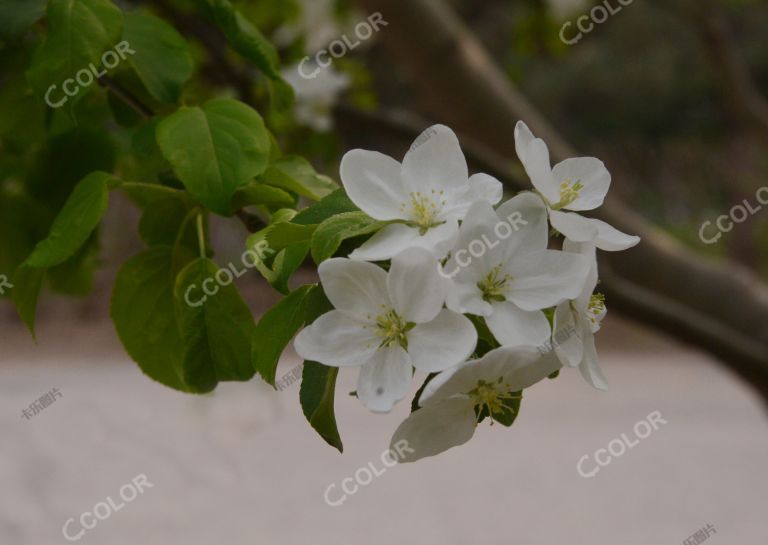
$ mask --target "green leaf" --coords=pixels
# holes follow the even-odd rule
[[[130,356],[147,376],[169,387],[182,391],[193,391],[182,380],[181,361],[184,347],[177,323],[175,311],[174,290],[177,270],[174,265],[174,252],[179,257],[171,246],[159,246],[150,249],[130,259],[121,267],[116,279],[111,302],[111,316],[122,344]],[[186,263],[192,260],[194,255],[186,254]]]
[[[227,0],[208,0],[211,8],[215,23],[219,26],[234,50],[258,66],[265,75],[272,79],[281,79],[279,58],[276,49],[252,23],[244,16]]]
[[[13,277],[12,283],[14,287],[11,293],[11,298],[21,318],[34,338],[35,335],[35,319],[38,299],[42,286],[45,274],[45,269],[35,268],[23,263],[16,271]]]
[[[300,393],[300,400],[304,414],[310,424],[328,444],[343,452],[343,445],[338,430],[335,417],[334,404],[336,381],[338,373],[338,368],[330,367],[311,361],[305,361],[304,363]]]
[[[49,285],[55,292],[72,296],[87,296],[92,290],[95,272],[99,264],[99,256],[100,246],[97,228],[82,247],[71,257],[61,264],[49,269],[46,275]]]
[[[161,19],[150,14],[136,12],[125,14],[123,37],[136,52],[127,58],[149,92],[154,98],[163,103],[175,103],[179,98],[183,84],[191,77],[194,69],[192,57],[186,42],[174,28]]]
[[[279,111],[285,111],[293,104],[294,94],[293,88],[281,77],[279,57],[276,48],[252,23],[227,0],[207,0],[214,21],[221,30],[234,50],[245,58],[254,63],[270,80],[269,90],[272,97],[272,104]]]
[[[55,213],[59,211],[72,192],[75,186],[85,177],[95,171],[113,172],[118,154],[116,145],[107,131],[81,126],[51,138],[35,156],[32,169],[25,184],[30,194],[40,201],[50,205],[50,209]]]
[[[216,290],[215,294],[204,294],[202,285],[215,277],[220,268],[210,259],[198,258],[185,267],[179,274],[175,285],[176,314],[184,345],[182,364],[184,381],[200,391],[211,391],[219,381],[246,381],[251,379],[255,372],[250,360],[251,341],[254,331],[254,321],[250,311],[236,289],[231,283],[227,285],[217,281],[208,290]]]
[[[266,228],[266,239],[272,252],[277,252],[292,245],[310,243],[313,237],[313,234],[317,226],[313,225],[300,225],[289,222],[282,222],[272,224]]]
[[[294,206],[296,201],[293,196],[284,190],[261,183],[255,182],[251,182],[237,190],[232,200],[231,208],[233,211],[241,209],[247,206],[260,205],[264,205],[269,207],[282,208]]]
[[[46,17],[48,32],[47,38],[41,47],[35,52],[27,75],[31,85],[39,96],[44,97],[52,86],[56,86],[55,92],[51,91],[50,102],[55,103],[67,98],[62,89],[65,80],[75,78],[78,71],[82,70],[91,71],[91,64],[96,71],[101,64],[101,57],[105,51],[113,48],[120,42],[123,19],[122,12],[110,0],[49,0]],[[70,105],[94,87],[94,83],[85,87],[75,84],[77,95],[68,99]]]
[[[316,203],[297,214],[291,221],[294,223],[307,225],[312,224],[319,224],[329,218],[338,214],[349,212],[359,211],[356,205],[347,196],[344,189],[340,188],[329,194]]]
[[[0,0],[0,38],[7,38],[16,36],[27,30],[31,25],[42,17],[45,12],[47,0]]]
[[[31,255],[25,260],[28,266],[40,268],[49,268],[62,263],[75,254],[79,248],[83,245],[100,222],[107,208],[109,187],[114,182],[114,178],[109,174],[101,172],[95,172],[85,177],[76,187],[53,223],[50,233],[47,238],[37,244]]]
[[[163,201],[169,199],[184,199],[184,193],[176,189],[162,185],[153,183],[129,182],[125,182],[120,185],[120,189],[140,208],[145,208],[159,201]]]
[[[181,227],[189,213],[189,208],[182,200],[175,198],[168,198],[154,201],[146,207],[139,223],[139,232],[142,239],[148,246],[159,245],[171,246],[175,244]],[[188,247],[194,248],[198,245],[193,230],[189,230],[192,235],[191,240],[186,241]]]
[[[279,187],[317,201],[337,190],[338,186],[334,181],[326,176],[317,174],[311,164],[304,157],[287,155],[279,158],[271,164],[262,177],[266,183]]]
[[[259,373],[264,380],[271,385],[275,386],[276,371],[279,359],[289,342],[308,319],[310,306],[316,300],[310,295],[321,288],[314,284],[300,287],[285,297],[263,315],[257,324],[254,332],[252,344],[252,359],[254,370]]]
[[[201,107],[183,107],[160,122],[157,127],[156,137],[163,154],[173,167],[175,173],[194,197],[211,210],[221,215],[230,215],[230,202],[237,189],[266,169],[270,145],[269,135],[259,114],[247,105],[232,99],[219,99],[207,102]]]
[[[290,293],[288,282],[293,274],[302,264],[309,253],[309,242],[293,245],[278,253],[274,260],[272,265],[274,273],[274,278],[270,283],[276,290],[284,294]]]
[[[386,223],[374,219],[363,212],[347,212],[329,218],[317,227],[312,238],[311,249],[314,261],[318,264],[334,255],[343,241],[354,237],[372,233],[381,229]]]

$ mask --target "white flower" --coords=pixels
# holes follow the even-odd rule
[[[295,341],[296,352],[303,358],[336,367],[357,366],[362,365],[357,388],[358,399],[373,412],[387,412],[408,393],[412,375],[412,367],[425,372],[439,372],[466,360],[475,349],[477,338],[476,330],[468,318],[443,308],[447,286],[437,269],[437,261],[430,252],[419,248],[412,248],[396,256],[388,273],[374,264],[341,258],[324,261],[319,268],[321,283],[328,298],[336,309],[325,314],[300,333]]]
[[[297,122],[310,127],[319,132],[325,132],[332,128],[331,112],[338,99],[339,95],[351,84],[348,75],[336,71],[330,66],[321,68],[315,61],[308,61],[298,65],[282,70],[282,76],[293,88],[295,92],[295,99],[293,110]]]
[[[503,346],[538,345],[550,338],[550,324],[541,309],[553,307],[564,300],[575,298],[580,292],[589,270],[589,263],[583,256],[547,249],[548,239],[547,211],[541,199],[533,192],[525,192],[507,201],[495,212],[487,202],[476,202],[469,210],[461,226],[459,235],[451,256],[443,269],[453,280],[447,298],[447,308],[459,312],[484,316],[489,329]],[[506,221],[518,228],[502,230],[497,227]],[[521,225],[514,219],[520,219],[525,223]]]
[[[566,239],[564,246],[564,251],[585,256],[589,259],[591,265],[589,274],[580,294],[575,300],[562,303],[556,309],[553,326],[556,339],[559,333],[566,339],[556,345],[555,352],[565,366],[578,367],[585,380],[594,387],[603,390],[608,390],[608,384],[599,366],[595,344],[594,335],[601,327],[601,322],[607,311],[602,294],[594,293],[598,278],[595,245],[588,243],[576,243]],[[569,335],[561,332],[576,332]]]
[[[531,347],[507,348],[493,350],[480,359],[440,374],[427,384],[419,400],[420,409],[413,412],[396,430],[391,441],[392,446],[405,439],[411,450],[399,462],[412,462],[425,457],[432,456],[469,441],[475,432],[479,416],[486,408],[488,415],[509,416],[508,404],[522,397],[522,391],[550,375],[561,367],[559,360],[552,353],[543,355]]]
[[[494,204],[498,203],[502,196],[502,187],[499,181],[485,174],[468,175],[468,167],[456,136],[450,128],[442,125],[434,125],[419,136],[406,154],[402,163],[378,152],[355,149],[345,154],[341,163],[340,174],[345,188],[351,200],[368,215],[381,221],[398,221],[383,228],[350,255],[351,259],[374,261],[389,259],[408,247],[421,247],[430,250],[440,259],[448,252],[458,231],[458,224],[471,204],[479,199]]]
[[[559,163],[552,169],[548,149],[543,139],[535,138],[525,123],[519,121],[515,128],[515,146],[517,154],[534,186],[546,201],[552,226],[568,238],[577,242],[594,242],[599,249],[610,251],[625,250],[639,243],[640,238],[622,233],[605,222],[562,210],[579,211],[592,210],[602,205],[610,185],[611,177],[601,160],[592,157],[570,158]]]

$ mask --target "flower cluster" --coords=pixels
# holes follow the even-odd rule
[[[565,367],[578,367],[586,380],[597,389],[608,388],[598,365],[594,336],[606,311],[603,296],[594,292],[597,282],[596,248],[611,251],[627,249],[640,241],[605,223],[576,213],[600,207],[609,188],[611,177],[602,162],[594,158],[567,159],[552,168],[547,146],[521,122],[516,128],[516,151],[536,191],[524,191],[500,205],[503,195],[501,182],[486,174],[470,174],[456,135],[447,127],[436,124],[418,138],[401,163],[379,152],[350,150],[341,162],[341,177],[348,196],[364,213],[387,224],[346,258],[332,258],[320,264],[319,275],[323,289],[335,309],[323,315],[299,334],[294,345],[300,357],[335,367],[361,366],[356,395],[371,412],[387,412],[410,391],[414,370],[429,374],[418,399],[418,406],[396,431],[392,441],[407,440],[413,451],[402,461],[411,461],[436,454],[470,440],[478,423],[486,417],[509,426],[516,416],[523,390]],[[561,250],[550,248],[550,227],[564,236]]]

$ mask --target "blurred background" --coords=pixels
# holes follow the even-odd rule
[[[503,544],[683,543],[709,524],[712,544],[763,545],[768,531],[763,498],[768,487],[766,405],[768,395],[768,203],[768,165],[768,3],[755,0],[454,0],[258,0],[236,4],[276,45],[297,99],[291,116],[264,111],[283,148],[310,158],[318,171],[338,180],[338,163],[346,149],[376,149],[400,159],[414,139],[432,123],[446,123],[458,132],[472,172],[485,171],[505,181],[509,195],[528,186],[514,152],[512,129],[521,118],[549,143],[554,161],[578,154],[601,157],[613,175],[611,198],[595,216],[644,239],[639,247],[600,261],[608,314],[596,343],[611,391],[590,390],[575,370],[531,389],[512,429],[483,426],[469,444],[432,459],[389,469],[335,508],[323,499],[328,487],[379,461],[394,429],[409,411],[403,403],[390,415],[371,415],[346,393],[354,389],[357,370],[341,370],[336,409],[344,455],[327,446],[306,423],[298,401],[298,382],[278,392],[260,381],[222,385],[211,395],[190,397],[145,378],[121,347],[109,318],[110,293],[118,267],[143,247],[135,229],[140,213],[125,199],[113,198],[98,241],[81,256],[86,268],[61,273],[41,298],[35,344],[4,293],[0,301],[0,471],[0,544],[45,545],[63,542],[62,527],[142,473],[155,486],[80,538],[82,544],[244,544],[352,543]],[[88,117],[58,139],[41,142],[34,131],[45,110],[24,108],[29,101],[13,44],[0,40],[0,277],[11,273],[48,230],[24,218],[49,217],[83,173],[98,168],[140,173],[142,164],[123,164],[120,152],[128,137],[120,126],[94,127]],[[198,75],[207,88],[259,106],[267,99],[256,75],[239,58],[219,50],[189,1],[116,2],[156,12],[194,43]],[[657,410],[668,423],[589,479],[578,475],[577,464]],[[248,230],[239,223],[218,218],[212,228],[218,263],[238,262]],[[255,271],[238,280],[239,289],[258,317],[280,297]],[[378,11],[386,23],[364,40],[356,26]],[[340,39],[345,50],[326,67],[315,64],[318,54]],[[62,394],[30,419],[23,412],[55,387]],[[21,183],[11,158],[22,155],[33,169]],[[277,374],[288,374],[302,362],[289,350]],[[41,200],[33,188],[53,178],[57,191]],[[294,279],[296,286],[315,279],[309,262]],[[88,98],[95,111],[108,102],[102,90]],[[734,227],[716,238],[719,216]]]

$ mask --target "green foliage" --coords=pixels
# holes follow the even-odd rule
[[[100,222],[107,208],[108,200],[109,186],[115,182],[111,175],[101,172],[95,172],[82,180],[75,188],[72,194],[55,220],[47,238],[37,244],[31,255],[26,260],[27,265],[37,268],[49,268],[62,263],[75,254],[79,248],[83,245]]]
[[[155,16],[143,13],[130,13],[125,16],[123,37],[136,52],[127,58],[149,92],[156,100],[166,103],[175,103],[179,98],[183,84],[190,78],[193,72],[193,61],[187,44],[173,27]]]
[[[47,0],[0,0],[0,38],[9,38],[17,36],[23,32],[36,21],[42,17],[45,11]]]
[[[305,361],[303,370],[300,397],[303,412],[310,424],[328,444],[343,452],[343,445],[337,427],[334,407],[336,380],[338,373],[338,368],[329,367],[316,362]]]
[[[111,316],[120,339],[127,352],[147,376],[171,388],[183,391],[194,391],[183,381],[182,366],[182,357],[185,347],[176,321],[174,291],[177,271],[174,265],[174,249],[170,246],[160,246],[149,249],[126,262],[117,275],[111,303]],[[193,254],[187,253],[182,261],[187,262],[191,261]]]
[[[276,371],[280,355],[293,337],[301,328],[317,314],[317,308],[323,304],[320,295],[323,291],[316,285],[307,285],[295,290],[277,304],[264,315],[258,323],[254,332],[252,347],[253,351],[253,364],[256,370],[268,384],[275,385]]]
[[[226,99],[218,99],[206,103],[201,107],[183,107],[163,120],[157,127],[156,134],[158,143],[165,157],[173,167],[175,173],[192,195],[202,204],[218,214],[230,215],[230,201],[237,189],[266,169],[270,145],[270,141],[261,116],[253,109],[238,101]]]
[[[331,179],[326,176],[317,174],[311,164],[304,158],[297,156],[283,156],[273,162],[262,177],[268,184],[288,190],[313,200],[319,200],[338,189],[338,185]]]
[[[314,261],[318,264],[334,255],[343,241],[351,238],[376,232],[384,226],[385,222],[375,220],[363,212],[347,212],[335,215],[323,221],[314,232],[311,243],[311,251]]]
[[[35,53],[27,75],[31,86],[40,97],[45,97],[52,85],[60,88],[57,96],[62,95],[61,88],[65,80],[75,77],[79,70],[88,69],[91,64],[100,66],[102,53],[112,48],[119,42],[122,34],[123,16],[119,8],[108,0],[49,0],[46,17],[48,32],[46,39]],[[84,95],[91,87],[77,87],[78,91],[77,95],[70,99],[70,104]]]
[[[21,318],[34,335],[37,304],[44,287],[69,296],[88,295],[102,257],[101,225],[114,189],[139,211],[137,224],[120,225],[126,231],[135,229],[146,248],[120,265],[112,291],[109,313],[125,350],[144,374],[166,387],[186,393],[209,393],[221,381],[248,381],[257,373],[273,386],[279,359],[298,331],[332,308],[320,286],[313,284],[291,289],[294,274],[311,253],[317,262],[334,255],[346,240],[371,234],[383,226],[358,210],[334,180],[320,173],[301,153],[308,152],[317,166],[336,153],[334,140],[304,132],[276,137],[271,131],[292,126],[289,111],[295,93],[281,76],[281,55],[254,23],[254,15],[274,29],[280,20],[263,16],[258,8],[222,0],[171,2],[161,10],[146,2],[140,11],[122,12],[123,3],[105,0],[0,0],[0,111],[0,272],[14,284],[9,294]],[[237,275],[215,264],[208,219],[213,213],[256,230],[244,241],[256,268],[283,298],[256,323],[231,278]],[[330,444],[342,450],[333,412],[337,370],[307,361],[300,394],[303,411],[313,428]],[[299,36],[285,53],[288,63],[296,59],[302,40]],[[275,1],[270,5],[284,15],[298,9]]]
[[[198,258],[190,263],[178,274],[175,287],[175,297],[176,315],[183,345],[181,358],[182,377],[185,383],[197,391],[203,392],[213,390],[219,381],[248,381],[254,373],[250,358],[251,341],[254,329],[254,321],[250,311],[232,284],[224,285],[220,282],[215,288],[216,294],[203,294],[204,283],[211,283],[220,269],[208,258]]]

